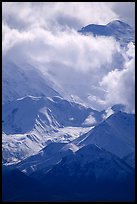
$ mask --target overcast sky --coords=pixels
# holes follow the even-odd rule
[[[121,50],[118,43],[113,38],[101,37],[96,38],[94,37],[82,36],[76,32],[82,27],[92,23],[97,24],[106,24],[113,20],[119,19],[129,24],[134,27],[135,19],[135,2],[39,2],[2,2],[2,30],[3,36],[2,41],[3,55],[5,58],[11,58],[15,61],[22,62],[25,58],[31,63],[35,63],[39,64],[38,68],[42,73],[46,72],[51,73],[55,76],[55,80],[68,92],[74,91],[72,94],[77,95],[83,99],[86,98],[91,104],[93,108],[101,109],[117,103],[122,103],[127,105],[129,111],[134,111],[134,46],[132,43],[128,45],[127,51]],[[121,56],[124,60],[124,62],[120,64],[116,62],[115,56]]]

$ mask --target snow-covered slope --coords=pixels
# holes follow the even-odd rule
[[[48,97],[46,98],[40,97],[26,96],[28,97],[21,98],[11,102],[3,105],[2,116],[3,130],[6,134],[10,134],[25,133],[32,130],[33,128],[37,128],[37,126],[40,126],[44,128],[45,126],[56,127],[62,127],[66,126],[81,127],[81,126],[86,127],[93,125],[85,122],[85,121],[91,114],[94,119],[94,123],[97,123],[100,119],[101,121],[101,116],[99,112],[76,103],[68,101],[58,96],[52,98]]]
[[[76,127],[63,127],[65,128],[60,128],[57,130],[47,130],[47,132],[40,132],[36,130],[23,134],[19,134],[7,135],[4,132],[2,135],[2,156],[3,164],[8,165],[14,164],[19,162],[33,155],[37,155],[37,152],[39,155],[39,151],[43,151],[42,149],[48,145],[54,142],[57,143],[61,142],[64,143],[68,143],[72,141],[81,135],[87,132],[92,128],[88,127],[86,128]],[[31,167],[31,163],[27,164],[27,168]],[[37,158],[35,163],[36,163],[40,164],[38,159],[37,161]]]
[[[16,165],[16,169],[17,168],[22,171],[28,175],[29,175],[35,172],[43,172],[45,173],[61,160],[63,156],[65,156],[73,152],[67,149],[66,151],[61,150],[63,149],[63,147],[68,143],[63,143],[57,142],[59,143],[54,142],[49,144],[48,145],[36,154],[27,158]]]
[[[119,112],[113,114],[106,119],[93,129],[87,133],[81,136],[74,141],[74,144],[80,146],[84,146],[90,144],[95,144],[120,157],[121,158],[129,154],[130,153],[134,152],[135,147],[134,146],[135,142],[135,138],[134,127],[135,127],[134,114],[130,114],[123,112],[119,111]]]
[[[47,75],[47,77],[42,75],[41,72],[32,65],[28,63],[20,64],[19,65],[14,63],[6,58],[3,57],[2,64],[2,102],[5,103],[19,98],[24,97],[27,95],[40,96],[51,96],[61,95],[56,91],[52,88],[53,81],[52,83]]]
[[[3,130],[6,134],[10,134],[25,133],[31,131],[35,126],[36,122],[42,118],[45,123],[43,124],[50,126],[50,125],[59,126],[55,120],[53,115],[51,115],[50,111],[47,106],[43,112],[42,109],[45,105],[45,101],[43,98],[39,97],[36,97],[29,96],[22,98],[3,105],[3,116],[2,114],[3,120]]]
[[[106,25],[101,25],[91,24],[84,27],[81,30],[77,31],[83,34],[87,35],[91,33],[95,36],[111,36],[113,37],[120,42],[121,45],[125,46],[130,42],[134,42],[134,38],[135,33],[132,27],[129,25],[123,22],[118,20],[114,20]]]
[[[3,105],[2,115],[3,135],[2,141],[3,143],[3,162],[14,163],[34,154],[35,154],[51,142],[69,142],[76,138],[80,135],[90,130],[93,124],[85,123],[84,122],[89,116],[92,112],[96,119],[101,120],[101,114],[98,112],[84,106],[74,103],[68,101],[58,96],[52,98],[46,97],[48,98],[27,96],[28,97],[21,98]]]

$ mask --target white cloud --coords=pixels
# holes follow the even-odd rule
[[[2,54],[5,55],[7,51],[17,44],[22,42],[23,44],[25,40],[26,41],[32,41],[34,39],[34,35],[32,34],[30,33],[32,32],[21,32],[16,29],[10,29],[7,24],[3,23],[2,24]]]
[[[108,73],[102,80],[100,84],[106,91],[106,100],[105,98],[106,103],[111,104],[116,104],[118,103],[125,104],[127,108],[127,112],[128,111],[134,112],[135,108],[135,65],[135,51],[133,43],[130,43],[128,46],[128,51],[126,52],[127,56],[127,59],[125,63],[124,67],[125,68],[120,70],[116,69]]]
[[[88,97],[88,93],[96,91],[95,86],[98,86],[98,83],[104,75],[105,76],[113,67],[113,62],[116,54],[120,54],[120,49],[118,43],[112,38],[101,37],[85,36],[81,35],[73,30],[69,30],[62,32],[53,33],[42,28],[32,28],[28,31],[19,31],[15,29],[4,26],[3,29],[3,55],[11,59],[16,63],[23,63],[25,58],[29,63],[37,63],[37,67],[44,73],[42,74],[47,74],[47,72],[53,76],[54,80],[58,81],[63,88],[64,86],[64,91],[76,95],[83,98]],[[99,102],[100,105],[101,98]]]
[[[91,113],[85,120],[83,123],[83,125],[95,125],[96,121],[96,120],[92,115]]]
[[[103,2],[97,3],[99,2],[39,2],[8,2],[3,2],[3,19],[7,20],[12,26],[15,26],[20,27],[20,23],[25,26],[26,24],[30,26],[40,25],[46,27],[50,28],[54,26],[58,24],[60,25],[73,27],[78,29],[87,24],[94,23],[98,23],[96,24],[102,23],[104,24],[109,22],[114,19],[118,18],[118,16],[111,8],[107,3]]]

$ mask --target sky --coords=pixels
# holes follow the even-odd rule
[[[82,36],[76,31],[89,24],[101,24],[105,25],[111,21],[118,19],[127,23],[134,28],[135,26],[135,2],[2,2],[2,52],[4,59],[11,59],[17,63],[22,63],[25,61],[38,66],[36,66],[46,77],[46,73],[50,74],[54,82],[58,84],[58,85],[66,95],[72,95],[80,100],[85,102],[95,109],[101,110],[118,103],[125,104],[128,112],[134,112],[134,89],[135,85],[134,72],[135,67],[134,63],[135,47],[133,43],[128,44],[127,50],[122,50],[117,42],[112,37],[104,37]],[[117,59],[122,59],[122,62],[121,62]]]

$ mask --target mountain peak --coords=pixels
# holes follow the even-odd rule
[[[129,42],[134,42],[134,30],[131,26],[126,23],[119,20],[115,20],[105,25],[91,24],[90,24],[80,29],[78,32],[84,35],[91,35],[91,34],[96,37],[97,36],[104,36],[113,37],[119,42],[122,47],[126,47],[127,46]]]
[[[114,27],[114,26],[116,27],[120,27],[123,28],[121,27],[126,28],[126,27],[132,29],[132,27],[126,23],[122,21],[118,20],[114,20],[112,21],[105,26]]]

